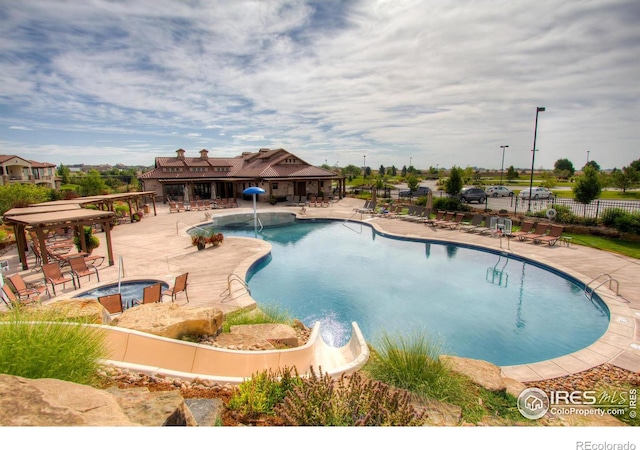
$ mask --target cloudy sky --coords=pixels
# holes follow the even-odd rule
[[[640,2],[633,0],[419,0],[233,1],[3,0],[0,4],[0,152],[58,164],[97,163],[153,165],[155,156],[173,156],[179,147],[194,157],[201,148],[210,149],[210,156],[235,156],[244,151],[283,147],[312,164],[385,166],[448,167],[502,167],[502,145],[507,145],[504,166],[530,167],[537,106],[545,106],[538,119],[535,167],[552,168],[557,158],[569,158],[578,169],[590,158],[605,168],[621,167],[640,157]]]

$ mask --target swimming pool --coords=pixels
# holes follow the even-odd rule
[[[590,345],[603,335],[609,323],[609,311],[598,297],[591,301],[585,297],[581,283],[559,272],[529,260],[457,245],[388,237],[378,233],[367,225],[349,221],[296,221],[292,226],[263,229],[258,235],[272,244],[272,253],[252,268],[248,281],[254,299],[260,303],[277,305],[308,325],[318,321],[323,323],[323,338],[332,345],[339,346],[348,341],[351,321],[357,322],[367,339],[374,342],[382,330],[392,333],[418,329],[441,341],[446,353],[493,362],[498,366],[531,363],[562,356]],[[253,231],[225,230],[225,234],[254,237]]]
[[[146,279],[148,280],[131,280],[123,281],[120,283],[112,283],[101,286],[95,288],[76,295],[72,298],[96,298],[107,295],[115,294],[121,292],[123,307],[127,308],[131,306],[134,299],[142,300],[143,296],[143,289],[151,285],[159,282],[162,283],[162,289],[164,290],[169,287],[168,283],[157,280]]]

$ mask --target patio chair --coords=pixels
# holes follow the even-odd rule
[[[76,288],[75,277],[72,275],[69,277],[65,275],[61,272],[60,266],[56,263],[48,263],[42,265],[42,270],[44,275],[45,283],[45,287],[48,282],[51,286],[53,291],[53,296],[56,296],[55,286],[62,284],[64,290],[67,282],[72,282],[74,286],[74,290]],[[47,289],[50,298],[52,296]]]
[[[170,200],[169,205],[169,213],[175,213],[179,212],[178,205],[176,202],[171,202]]]
[[[511,237],[521,239],[521,237],[530,233],[533,229],[535,222],[527,221],[523,221],[521,225],[521,230],[517,231],[511,233]]]
[[[143,296],[142,300],[134,298],[132,302],[134,306],[137,305],[155,303],[161,303],[162,299],[162,283],[156,283],[143,288]]]
[[[186,208],[183,201],[178,201],[177,204],[178,212],[182,212],[186,211]]]
[[[118,314],[124,312],[124,308],[122,302],[122,298],[121,293],[117,293],[99,297],[98,298],[98,302],[111,314]]]
[[[321,206],[324,207],[329,207],[331,204],[328,197],[326,196],[324,197],[322,197]]]
[[[96,275],[98,281],[100,281],[99,276],[98,269],[93,265],[88,266],[84,257],[82,256],[76,256],[68,259],[69,264],[71,268],[72,275],[76,277],[78,289],[81,287],[80,278],[83,277],[89,277],[90,281],[92,273]]]
[[[15,293],[20,301],[29,301],[33,298],[38,298],[47,290],[45,285],[41,285],[27,284],[23,279],[21,275],[16,273],[7,277],[8,280],[12,286]]]
[[[538,237],[533,239],[535,243],[546,243],[550,246],[553,246],[560,238],[563,232],[564,228],[562,225],[551,225],[549,233],[543,236]]]
[[[184,292],[188,303],[189,302],[187,290],[188,282],[187,284],[188,272],[186,272],[176,277],[175,280],[174,285],[170,287],[162,292],[162,296],[166,295],[171,297],[171,301],[174,302],[176,298],[179,293]]]
[[[520,236],[520,240],[527,241],[533,241],[536,239],[546,235],[549,228],[549,224],[542,222],[537,222],[533,232]]]
[[[14,292],[11,289],[8,284],[3,284],[2,289],[3,295],[2,295],[4,303],[10,309],[18,307],[36,304],[40,304],[40,298],[38,297],[23,299],[18,298]]]

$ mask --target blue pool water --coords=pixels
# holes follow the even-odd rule
[[[124,281],[119,284],[118,283],[114,283],[106,285],[75,295],[74,298],[96,298],[107,295],[115,294],[120,292],[122,296],[122,302],[125,307],[130,307],[134,299],[142,300],[143,296],[143,289],[153,284],[160,282],[160,280],[133,280],[131,281]],[[162,282],[162,290],[166,290],[169,286],[166,282]]]
[[[607,330],[609,311],[599,299],[587,300],[579,282],[533,262],[461,246],[385,237],[366,225],[331,221],[299,221],[291,226],[263,229],[257,236],[272,243],[272,254],[253,268],[249,281],[252,297],[261,304],[274,304],[310,326],[319,321],[323,323],[323,339],[333,345],[343,345],[350,337],[351,321],[357,322],[367,340],[374,343],[383,330],[392,334],[415,330],[424,332],[443,343],[445,353],[490,361],[498,365],[531,363],[568,354],[592,344]],[[255,229],[245,230],[224,230],[225,234],[255,237]]]

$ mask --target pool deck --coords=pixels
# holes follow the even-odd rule
[[[364,200],[345,198],[326,207],[307,207],[303,214],[300,208],[258,203],[258,210],[283,211],[297,214],[301,218],[321,218],[346,219],[366,222],[382,232],[401,236],[467,244],[530,258],[573,276],[586,284],[605,272],[619,282],[619,295],[608,289],[608,282],[596,291],[609,307],[611,318],[607,332],[591,346],[571,354],[550,360],[531,364],[501,367],[504,375],[523,382],[554,378],[579,372],[606,363],[640,373],[640,260],[576,245],[542,245],[433,227],[407,221],[371,216],[367,214],[354,214],[353,208],[364,206]],[[253,305],[254,301],[238,279],[243,279],[253,262],[269,253],[270,245],[264,241],[247,238],[226,238],[221,247],[208,247],[200,252],[192,245],[186,229],[209,221],[203,211],[169,212],[169,206],[158,204],[157,216],[149,215],[137,223],[119,225],[112,231],[115,265],[110,267],[104,263],[100,268],[100,280],[82,278],[82,291],[100,284],[117,281],[121,258],[125,279],[150,278],[162,280],[172,284],[175,276],[189,271],[188,304],[183,294],[178,295],[177,302],[185,307],[214,306],[225,312]],[[239,201],[239,208],[214,210],[208,211],[214,220],[217,215],[253,212],[252,202]],[[9,261],[11,273],[19,271],[17,255],[14,250],[1,257]],[[43,280],[41,273],[29,270],[20,272],[27,281]],[[70,297],[77,293],[70,286],[51,301]],[[105,249],[103,244],[95,253],[104,255]],[[104,236],[101,232],[98,236],[104,243]]]

